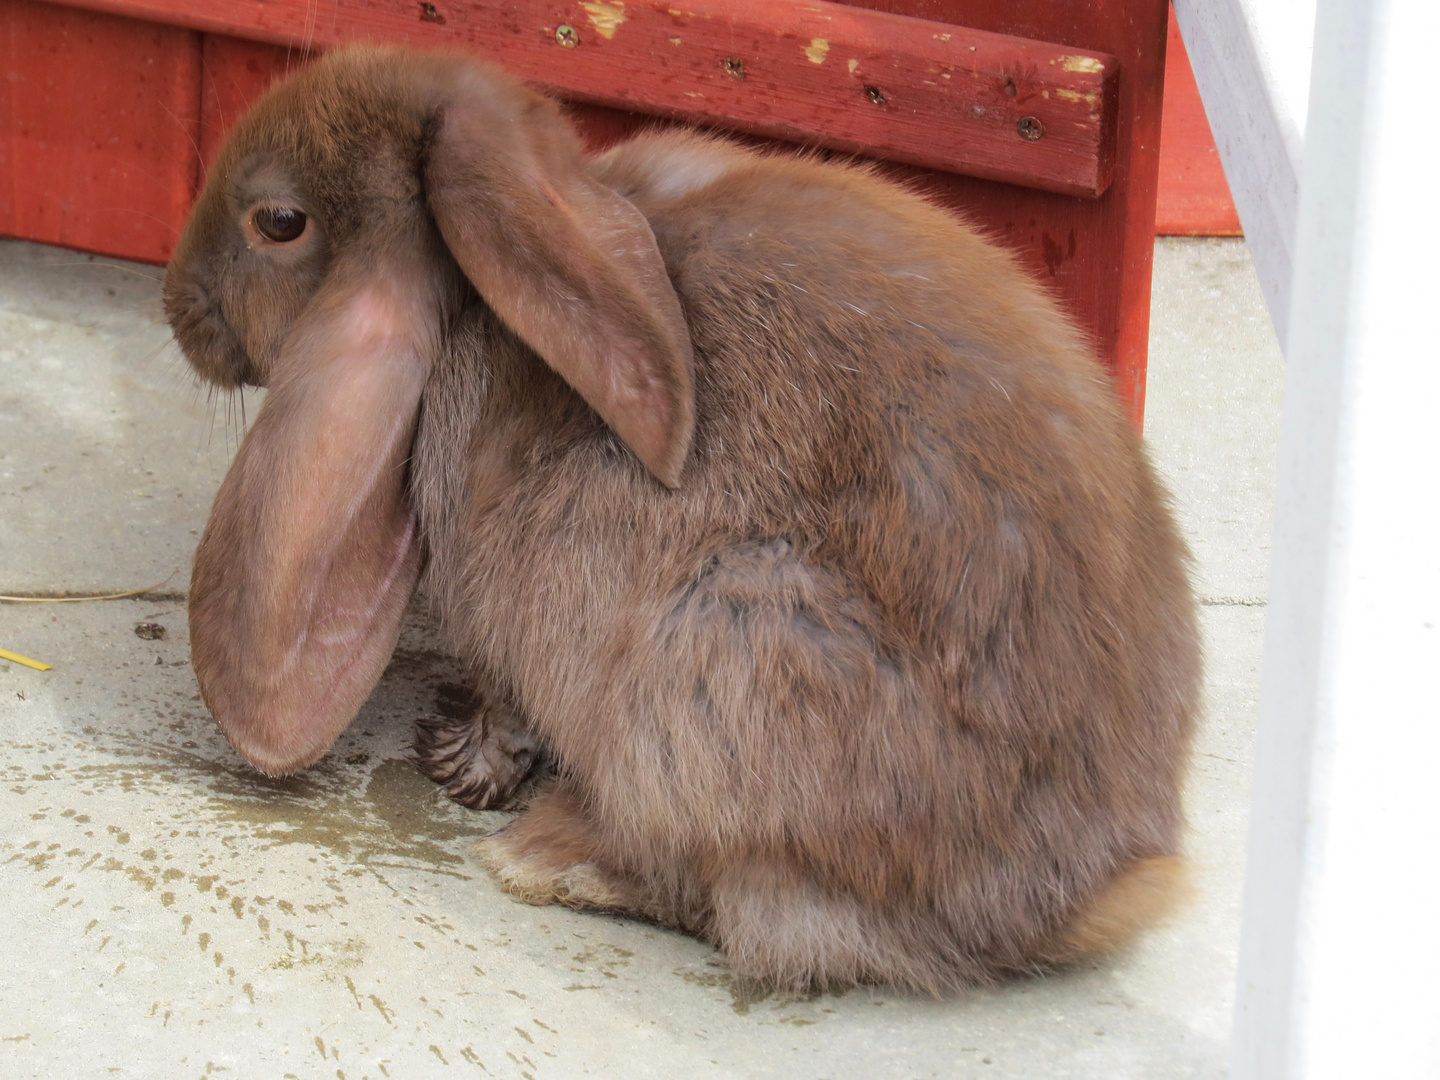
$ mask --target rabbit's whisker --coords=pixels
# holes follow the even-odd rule
[[[163,274],[153,276],[133,267],[117,263],[101,262],[91,259],[63,262],[50,262],[45,264],[49,266],[62,267],[87,266],[115,270],[133,275],[148,281],[159,283],[163,281]]]

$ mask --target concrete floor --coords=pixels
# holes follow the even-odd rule
[[[455,675],[420,618],[411,619],[391,668],[357,721],[318,767],[285,782],[252,773],[214,730],[190,674],[183,599],[191,552],[240,427],[237,402],[211,403],[194,385],[160,320],[156,270],[20,243],[0,243],[0,594],[132,589],[167,582],[146,599],[77,603],[0,603],[0,645],[55,665],[45,673],[0,660],[0,886],[10,931],[0,937],[0,1075],[39,1076],[371,1078],[782,1077],[1210,1078],[1224,1075],[1238,932],[1249,769],[1262,638],[1281,362],[1243,241],[1161,240],[1157,247],[1147,432],[1194,548],[1207,644],[1207,713],[1187,791],[1197,898],[1186,911],[1104,965],[933,1002],[868,988],[801,1001],[761,995],[733,982],[707,945],[635,921],[512,904],[468,856],[470,842],[505,819],[452,806],[403,761],[412,716],[434,707],[436,687]],[[165,639],[137,637],[139,623],[162,624]]]

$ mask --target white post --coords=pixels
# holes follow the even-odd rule
[[[1440,1075],[1440,445],[1440,225],[1432,200],[1440,164],[1432,101],[1435,48],[1440,41],[1440,6],[1433,0],[1319,0],[1299,208],[1280,455],[1279,491],[1230,1080],[1436,1080]]]
[[[1316,0],[1174,0],[1175,13],[1268,308],[1284,347],[1294,270],[1295,233]]]

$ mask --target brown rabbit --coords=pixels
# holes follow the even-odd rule
[[[206,701],[235,747],[264,772],[286,773],[314,762],[352,718],[384,669],[419,574],[482,701],[472,724],[421,728],[420,766],[470,805],[501,805],[541,758],[555,761],[521,816],[483,844],[483,860],[516,898],[632,912],[711,939],[740,973],[787,986],[886,982],[935,992],[1112,947],[1162,907],[1177,859],[1181,779],[1197,696],[1198,648],[1184,553],[1157,482],[1106,378],[1051,300],[1002,252],[948,214],[868,171],[675,132],[645,135],[587,162],[559,108],[499,72],[459,57],[357,47],[336,52],[268,94],[236,128],[206,184],[166,278],[166,309],[181,345],[200,373],[223,386],[268,385],[269,395],[220,491],[196,558],[190,604],[194,664]]]

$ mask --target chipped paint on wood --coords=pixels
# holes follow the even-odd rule
[[[831,46],[826,38],[815,37],[811,39],[810,45],[802,50],[813,64],[823,64]]]
[[[613,39],[618,26],[625,21],[624,3],[618,0],[614,3],[606,3],[599,0],[581,0],[580,5],[598,34],[607,40]]]
[[[1083,102],[1093,106],[1099,101],[1099,95],[1094,90],[1083,94],[1074,90],[1066,88],[1056,88],[1055,92],[1056,96],[1064,100],[1078,103]],[[1048,98],[1049,92],[1045,91],[1044,96]]]
[[[850,75],[854,75],[859,66],[859,60],[852,58],[847,61],[847,70]]]
[[[1104,63],[1096,57],[1077,55],[1066,55],[1059,58],[1064,71],[1072,73],[1098,74],[1104,71]]]

